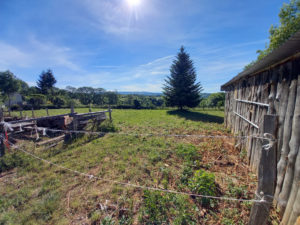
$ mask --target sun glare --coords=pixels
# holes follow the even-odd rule
[[[127,0],[128,4],[133,7],[135,7],[139,5],[140,5],[141,1],[142,0]]]

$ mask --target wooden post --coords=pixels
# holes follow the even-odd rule
[[[89,112],[92,112],[91,105],[90,103],[89,106]]]
[[[112,111],[109,105],[109,118],[111,123],[112,121],[112,117],[111,113]]]
[[[9,106],[8,109],[9,117],[11,117],[11,110]]]
[[[3,157],[5,154],[5,148],[4,141],[1,137],[0,140],[0,157]]]
[[[32,118],[35,118],[34,109],[32,107]]]
[[[74,104],[72,102],[71,107],[71,112],[70,110],[71,114],[74,114]]]
[[[20,109],[20,117],[22,120],[23,116],[22,109]]]
[[[2,107],[0,107],[0,122],[3,122],[4,120],[4,116]]]
[[[49,112],[47,107],[46,109],[46,113],[48,117],[49,116]]]
[[[259,197],[263,198],[266,202],[255,202],[252,207],[251,211],[249,225],[262,225],[266,224],[269,217],[269,213],[270,209],[273,199],[275,189],[276,179],[276,164],[277,166],[276,159],[276,149],[277,145],[275,141],[272,141],[264,139],[260,144],[262,144],[260,161],[258,171],[258,182],[257,195],[258,195],[256,199],[259,200]],[[277,126],[277,116],[273,115],[265,115],[263,125],[263,133],[272,135],[276,140]]]
[[[5,149],[4,140],[5,139],[0,138],[0,157],[4,156],[5,152]],[[3,110],[4,109],[0,108],[0,121],[3,122],[4,122],[4,119]],[[0,135],[4,135],[4,125],[0,125]],[[4,138],[4,136],[2,137]]]

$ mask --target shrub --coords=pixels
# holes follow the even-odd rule
[[[195,146],[191,144],[179,144],[176,149],[176,153],[179,157],[183,158],[187,161],[192,161],[192,162],[201,158],[201,156],[198,152]]]
[[[55,107],[60,108],[65,104],[65,100],[60,96],[56,96],[58,97],[54,97],[52,101],[52,103],[53,103]]]
[[[16,111],[21,109],[21,106],[17,104],[13,104],[15,105],[12,105],[10,109],[13,111]]]
[[[140,221],[143,224],[169,224],[171,218],[173,220],[173,224],[196,224],[194,216],[195,214],[189,203],[187,196],[178,195],[174,194],[166,193],[162,193],[158,191],[144,191],[144,201],[143,203]]]
[[[194,176],[188,181],[188,185],[192,192],[198,194],[204,195],[215,196],[216,192],[215,177],[213,173],[210,173],[203,170],[197,170],[196,172],[195,170]],[[207,198],[201,198],[201,204],[206,207],[209,206],[213,206],[213,202],[211,199]]]
[[[193,174],[193,168],[191,166],[187,165],[185,165],[183,169],[182,175],[181,175],[180,179],[181,183],[186,185],[187,184],[188,184],[189,179]]]

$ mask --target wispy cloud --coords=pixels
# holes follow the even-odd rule
[[[26,41],[26,45],[12,45],[6,42],[0,41],[0,69],[11,69],[22,68],[43,67],[47,68],[52,67],[62,67],[74,71],[82,71],[79,65],[73,61],[72,57],[72,53],[71,49],[63,46],[58,46],[51,43],[47,43],[40,41],[35,38],[31,37]]]

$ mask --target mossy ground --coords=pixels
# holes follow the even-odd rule
[[[45,150],[43,147],[34,149],[32,143],[24,142],[18,143],[31,152],[41,157],[68,168],[97,176],[102,178],[135,184],[187,192],[191,192],[189,185],[196,170],[203,170],[214,175],[216,190],[215,195],[242,198],[253,198],[256,182],[255,175],[251,173],[240,153],[233,146],[234,139],[217,139],[189,137],[184,138],[152,136],[122,135],[117,133],[152,134],[189,134],[230,135],[223,125],[223,111],[201,111],[197,110],[184,112],[165,110],[113,110],[113,125],[117,132],[108,134],[102,137],[88,135],[75,139],[71,144],[61,144],[54,148]],[[0,224],[247,224],[251,207],[251,203],[244,203],[220,201],[214,201],[208,206],[203,207],[199,199],[177,194],[170,194],[153,191],[146,191],[99,180],[89,179],[44,163],[17,151],[18,159],[23,162],[14,164],[14,168],[0,174]],[[66,110],[49,110],[51,115],[65,113],[70,111]],[[45,115],[45,110],[35,112],[37,117]],[[81,109],[76,112],[87,112],[89,109]],[[6,158],[2,160],[13,160],[11,156]]]

